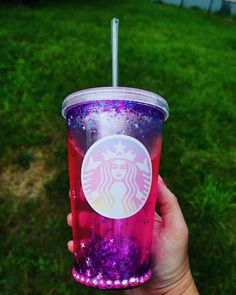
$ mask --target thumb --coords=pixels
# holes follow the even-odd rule
[[[157,199],[157,203],[159,206],[162,219],[164,228],[165,227],[171,228],[173,229],[177,229],[185,227],[187,228],[182,212],[177,199],[175,195],[168,189],[160,175],[158,177]]]

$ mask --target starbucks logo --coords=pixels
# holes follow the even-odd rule
[[[147,200],[150,191],[152,178],[152,167],[150,157],[144,145],[137,140],[129,136],[123,135],[114,135],[105,137],[94,143],[89,149],[85,155],[82,165],[82,169],[81,178],[83,191],[88,202],[95,211],[104,216],[109,218],[118,219],[130,217],[139,211],[143,207]]]

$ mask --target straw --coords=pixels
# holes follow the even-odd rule
[[[111,22],[111,28],[112,54],[112,86],[114,87],[118,86],[118,34],[119,20],[115,18],[113,18]]]

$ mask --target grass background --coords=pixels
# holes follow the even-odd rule
[[[192,271],[201,294],[236,295],[235,189],[236,161],[236,109],[235,93],[236,87],[236,50],[235,18],[216,15],[208,15],[204,12],[154,3],[146,0],[108,1],[84,1],[39,2],[32,6],[17,5],[13,6],[0,5],[0,145],[1,149],[0,166],[0,293],[4,295],[49,294],[106,294],[76,284],[70,277],[72,258],[67,249],[66,242],[72,237],[65,218],[69,210],[66,135],[65,123],[60,114],[62,100],[68,94],[79,89],[96,86],[110,85],[111,78],[110,37],[110,19],[115,16],[120,19],[120,85],[147,89],[158,93],[166,98],[170,106],[170,117],[165,126],[161,172],[168,185],[177,195],[190,230],[190,259]]]

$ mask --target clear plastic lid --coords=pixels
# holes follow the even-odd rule
[[[78,104],[92,101],[105,100],[120,100],[131,101],[148,104],[152,106],[157,107],[162,112],[164,116],[164,120],[168,120],[167,119],[169,115],[169,111],[168,104],[165,99],[158,95],[152,92],[140,89],[125,87],[99,87],[95,88],[92,88],[79,91],[73,93],[66,97],[63,102],[62,107],[62,114],[64,118],[66,118],[66,114],[69,108],[73,106]]]

